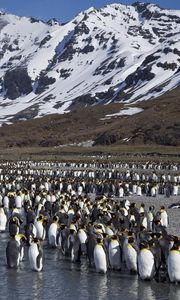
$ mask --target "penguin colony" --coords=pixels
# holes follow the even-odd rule
[[[127,270],[132,273],[137,273],[142,280],[164,277],[172,282],[180,282],[180,237],[168,234],[168,216],[165,206],[161,206],[157,211],[154,206],[146,207],[143,202],[139,208],[136,203],[121,198],[134,194],[138,197],[144,195],[154,197],[158,194],[163,194],[167,197],[173,195],[178,196],[180,183],[179,165],[163,165],[159,167],[149,163],[145,165],[148,170],[146,174],[140,171],[146,169],[142,166],[123,165],[123,170],[116,169],[117,165],[111,165],[112,169],[97,165],[92,167],[87,164],[82,165],[39,162],[40,163],[22,161],[15,163],[2,163],[0,171],[0,232],[7,231],[9,235],[6,251],[7,264],[9,268],[18,268],[24,257],[24,246],[28,247],[28,256],[30,268],[35,271],[42,271],[44,262],[43,257],[43,245],[47,242],[50,248],[58,248],[63,256],[68,256],[72,262],[78,262],[86,258],[89,265],[95,268],[97,272],[106,273],[110,269],[122,271]],[[161,173],[155,171],[156,167]]]

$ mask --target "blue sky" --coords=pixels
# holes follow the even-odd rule
[[[99,8],[111,3],[115,3],[130,4],[136,1],[128,0],[86,0],[0,0],[0,9],[15,14],[22,16],[30,16],[47,21],[48,20],[53,17],[62,22],[65,22],[72,19],[76,15],[81,11],[86,9],[92,6]],[[155,3],[164,8],[180,9],[180,0],[145,0],[142,2],[150,2]]]

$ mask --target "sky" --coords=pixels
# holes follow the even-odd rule
[[[97,8],[100,8],[108,4],[115,3],[127,4],[131,4],[137,0],[126,0],[0,0],[0,10],[21,16],[30,16],[46,21],[50,19],[55,18],[61,22],[66,22],[70,20],[76,16],[80,12],[89,8],[93,6]],[[151,2],[157,4],[162,8],[179,9],[180,11],[180,0],[144,0],[141,2]]]

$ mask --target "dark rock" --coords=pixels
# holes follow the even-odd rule
[[[131,86],[136,84],[139,80],[145,81],[149,81],[153,79],[155,76],[155,74],[150,71],[152,70],[151,66],[146,66],[143,70],[141,67],[137,68],[137,69],[134,73],[129,75],[125,80],[126,84],[126,88],[131,87]]]
[[[76,26],[74,31],[75,35],[89,34],[90,31],[86,24],[83,22],[80,23]]]
[[[7,97],[12,100],[17,98],[24,94],[26,95],[30,93],[32,90],[31,79],[28,74],[27,71],[27,69],[23,68],[17,68],[6,72],[6,73],[4,77],[4,87],[6,91],[6,97]]]
[[[44,45],[52,38],[51,35],[47,35],[40,43],[39,48],[40,46],[40,48]]]
[[[39,94],[45,91],[48,87],[48,86],[53,84],[54,82],[55,84],[56,79],[51,77],[49,77],[43,74],[41,74],[39,79],[38,81],[38,85],[35,92],[37,94]]]
[[[30,20],[31,23],[39,23],[41,21],[33,17],[31,17]]]
[[[110,145],[116,143],[119,139],[120,141],[121,137],[120,135],[115,133],[106,132],[102,134],[103,135],[98,136],[94,142],[94,146],[99,145]]]
[[[90,52],[93,52],[94,50],[94,46],[90,45],[86,45],[83,49],[80,50],[81,53],[86,54]]]
[[[65,79],[69,77],[71,74],[72,69],[61,69],[60,72],[60,77]]]
[[[177,64],[175,63],[166,63],[168,62],[163,63],[159,62],[157,65],[157,67],[160,67],[164,69],[165,70],[171,69],[173,71],[177,68]]]

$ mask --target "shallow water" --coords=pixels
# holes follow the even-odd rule
[[[119,299],[134,300],[139,299],[154,300],[152,299],[164,300],[168,299],[175,300],[180,300],[180,286],[167,283],[158,283],[154,281],[150,282],[144,282],[139,279],[137,275],[130,275],[123,271],[108,271],[107,275],[97,274],[93,268],[89,268],[85,259],[79,264],[70,263],[69,258],[62,257],[58,250],[51,249],[46,245],[44,245],[44,270],[40,273],[34,272],[30,270],[27,253],[28,247],[25,250],[25,257],[18,270],[8,269],[6,265],[5,249],[7,242],[7,233],[1,233],[0,238],[0,299],[6,299],[16,300],[21,299],[25,300],[56,299],[77,299],[81,300],[88,299],[97,300],[106,299]]]

